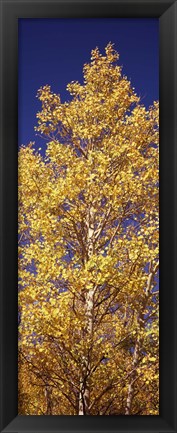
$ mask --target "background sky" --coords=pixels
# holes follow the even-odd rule
[[[127,76],[136,92],[142,98],[142,102],[147,108],[155,100],[159,99],[159,20],[154,18],[110,18],[80,19],[19,19],[19,62],[18,66],[19,112],[18,142],[25,145],[32,141],[36,141],[36,147],[45,147],[45,141],[36,136],[34,128],[37,124],[36,113],[41,110],[41,104],[36,97],[37,92],[40,87],[49,84],[53,92],[60,94],[62,102],[69,100],[70,96],[66,89],[67,84],[73,80],[82,81],[82,74],[83,64],[90,61],[91,50],[97,46],[103,55],[104,49],[110,40],[120,55],[119,64],[123,66],[123,74]]]

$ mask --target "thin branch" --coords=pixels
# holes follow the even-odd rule
[[[96,397],[94,401],[93,401],[89,407],[89,412],[93,407],[102,397],[105,393],[112,389],[113,385],[111,380],[111,383],[105,387],[101,393],[100,394],[100,395]]]

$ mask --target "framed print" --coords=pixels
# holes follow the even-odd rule
[[[99,19],[39,19],[19,19],[18,81],[19,85],[18,157],[19,283],[18,306],[19,322],[18,351],[18,415],[98,415],[102,416],[159,415],[159,237],[158,233],[159,217],[159,157],[158,144],[159,140],[158,19],[113,18]],[[134,73],[132,84],[123,73],[116,47],[119,43],[121,53],[127,53],[127,63]],[[67,87],[66,102],[62,103],[64,91],[59,95],[53,91],[50,85],[42,84],[35,99],[37,83],[58,82],[58,70],[61,89]],[[75,75],[79,76],[78,66],[91,48],[91,58],[83,67],[84,83],[71,80]],[[31,113],[38,110],[39,103],[42,109],[37,114],[37,124],[28,145]],[[149,96],[137,96],[138,84],[143,95],[146,91]],[[103,54],[98,47],[105,44]],[[107,42],[108,35],[115,43]],[[67,73],[70,84],[65,83]],[[95,40],[99,46],[93,49]]]
[[[2,251],[1,270],[1,316],[2,320],[1,335],[1,432],[27,432],[117,431],[176,432],[176,265],[176,69],[176,1],[149,1],[82,1],[9,1],[1,0],[2,41],[1,52],[1,136],[2,203],[1,246]],[[88,415],[87,421],[79,415]]]

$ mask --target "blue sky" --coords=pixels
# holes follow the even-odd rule
[[[42,85],[50,84],[53,92],[61,94],[62,103],[69,99],[69,94],[66,90],[66,86],[70,81],[75,80],[82,82],[82,72],[83,64],[89,62],[91,50],[97,46],[103,54],[105,46],[111,41],[120,55],[119,64],[123,66],[123,72],[130,80],[138,95],[142,97],[142,103],[147,107],[155,100],[159,99],[159,20],[154,18],[141,18],[137,19],[131,18],[107,18],[93,19],[81,18],[79,19],[19,19],[19,62],[18,66],[19,88],[19,117],[18,139],[19,145],[35,141],[37,147],[44,145],[43,140],[36,136],[34,127],[37,123],[36,114],[42,107],[36,97],[37,91]]]

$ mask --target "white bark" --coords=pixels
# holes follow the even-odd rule
[[[131,411],[132,402],[133,398],[134,389],[134,385],[136,378],[136,368],[138,363],[139,355],[139,351],[140,341],[138,337],[135,344],[135,345],[132,364],[133,372],[131,376],[130,382],[128,388],[128,392],[126,404],[125,415],[130,415]]]
[[[90,397],[90,361],[89,356],[83,358],[82,366],[82,376],[80,380],[79,408],[79,415],[89,415]],[[93,319],[94,297],[94,288],[92,288],[87,291],[85,301],[85,318],[86,322],[85,329],[85,338],[92,340],[93,332]],[[94,221],[93,223],[94,216],[92,207],[88,210],[87,227],[87,254],[88,260],[91,258],[94,252]],[[89,286],[91,281],[88,281]],[[89,353],[90,355],[90,350]]]
[[[51,392],[48,386],[46,386],[45,389],[46,405],[46,413],[44,414],[48,415],[52,415],[52,407]]]

